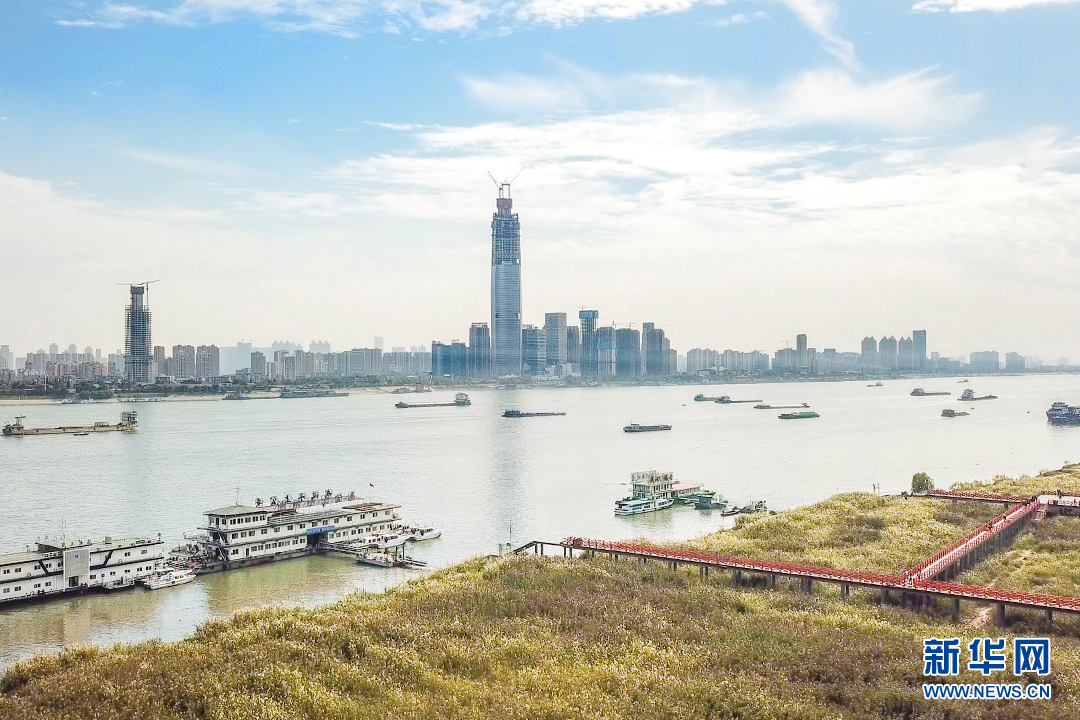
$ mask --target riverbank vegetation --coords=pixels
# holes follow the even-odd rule
[[[689,543],[690,547],[713,552],[893,574],[900,573],[999,514],[1002,506],[973,502],[959,502],[874,495],[863,493],[844,493],[810,506],[771,515],[758,514],[739,517],[734,530],[714,533]]]
[[[809,596],[782,582],[774,589],[734,587],[727,572],[703,578],[691,568],[673,570],[661,563],[510,556],[470,561],[377,595],[359,593],[320,609],[262,609],[204,625],[192,638],[175,643],[151,642],[108,649],[74,648],[13,666],[0,678],[0,717],[33,720],[48,718],[211,718],[224,720],[374,718],[569,719],[800,718],[924,718],[943,719],[1080,717],[1080,641],[1066,633],[1054,634],[1052,653],[1052,702],[923,701],[922,640],[936,637],[1009,636],[1009,630],[951,624],[945,616],[879,604],[875,593],[856,590],[844,601],[834,588],[818,587]],[[806,560],[891,572],[962,534],[994,506],[849,494],[789,513],[745,518],[735,530],[701,539],[702,547]],[[1014,682],[1012,674],[984,677],[964,671],[958,682]]]

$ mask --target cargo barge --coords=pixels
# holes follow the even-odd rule
[[[124,411],[121,416],[121,421],[115,425],[107,422],[96,422],[92,425],[86,426],[63,426],[52,428],[30,428],[23,425],[24,416],[17,416],[14,423],[6,424],[2,430],[4,436],[28,436],[37,435],[68,434],[79,435],[104,432],[133,432],[138,430],[137,411]]]
[[[623,427],[624,432],[631,433],[662,431],[670,431],[673,427],[670,425],[642,425],[635,423]]]
[[[930,396],[944,396],[951,395],[951,392],[947,391],[927,391],[920,387],[917,387],[910,392],[911,396],[919,397]]]
[[[340,392],[324,388],[310,389],[312,388],[286,388],[281,391],[278,397],[282,399],[316,398],[331,397],[345,397],[350,394],[347,392]]]
[[[395,404],[395,407],[400,409],[409,408],[434,407],[452,407],[456,406],[461,407],[471,405],[471,401],[468,395],[464,393],[456,393],[455,398],[453,402],[437,403],[407,403],[401,400]]]
[[[0,605],[25,601],[40,600],[88,591],[126,589],[158,570],[164,556],[163,544],[160,537],[154,538],[115,539],[106,536],[104,541],[74,540],[38,541],[34,550],[0,555]]]
[[[522,418],[537,417],[560,416],[566,415],[566,412],[528,412],[512,409],[508,409],[503,414],[503,418]]]

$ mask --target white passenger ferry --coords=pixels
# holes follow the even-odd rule
[[[199,529],[206,533],[187,537],[186,544],[173,551],[172,562],[202,574],[329,551],[330,545],[350,543],[391,529],[391,525],[400,519],[395,511],[400,505],[362,501],[354,493],[334,494],[329,490],[321,496],[314,492],[310,498],[301,493],[295,500],[286,495],[283,500],[273,497],[267,505],[257,498],[252,505],[233,505],[205,512],[206,525]]]
[[[135,581],[154,573],[164,558],[164,547],[160,538],[113,539],[107,536],[102,543],[85,540],[38,541],[35,550],[0,555],[0,604],[17,601],[38,599],[95,589],[114,589],[134,586]]]
[[[701,489],[700,484],[676,483],[673,477],[673,473],[650,470],[631,474],[632,495],[616,502],[615,514],[621,516],[641,514],[667,508],[678,502],[685,502]]]

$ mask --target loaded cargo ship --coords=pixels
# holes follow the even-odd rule
[[[325,388],[287,388],[280,391],[279,398],[284,399],[312,398],[333,397],[344,397],[350,394],[347,392],[340,392]]]
[[[1064,402],[1054,402],[1049,410],[1046,411],[1046,415],[1049,422],[1054,425],[1080,425],[1080,406],[1071,406]]]
[[[111,590],[134,587],[136,582],[154,573],[164,558],[163,544],[160,538],[115,539],[106,536],[103,542],[56,540],[37,541],[35,550],[0,555],[0,604],[40,599],[92,590]]]
[[[976,401],[997,399],[997,396],[991,394],[983,396],[975,396],[974,391],[970,388],[964,390],[958,401]]]
[[[391,525],[400,519],[395,511],[400,505],[360,500],[354,492],[333,494],[329,489],[323,496],[313,492],[310,498],[301,493],[295,500],[286,495],[282,501],[273,496],[267,505],[257,498],[252,505],[236,504],[204,512],[206,522],[197,535],[185,536],[185,543],[172,551],[171,563],[203,574],[332,551],[331,545],[351,543],[379,532],[391,530]]]
[[[508,409],[503,414],[503,418],[521,418],[536,417],[559,416],[563,416],[567,414],[564,412],[526,412],[514,409]]]
[[[951,393],[947,391],[927,391],[920,387],[917,387],[911,391],[910,395],[918,397],[929,396],[940,396],[951,395]]]
[[[86,426],[63,426],[52,428],[29,428],[24,426],[22,421],[26,416],[17,416],[14,423],[5,425],[2,430],[4,436],[21,436],[63,434],[83,435],[91,433],[110,432],[133,432],[138,430],[137,411],[124,411],[121,416],[121,421],[115,425],[107,422],[96,422],[92,425]]]
[[[624,432],[631,433],[662,431],[668,431],[672,429],[672,425],[642,425],[635,423],[623,427]]]

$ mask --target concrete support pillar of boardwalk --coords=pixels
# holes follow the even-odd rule
[[[999,603],[997,606],[997,621],[1000,626],[1004,626],[1006,623],[1006,607],[1004,603]]]
[[[952,598],[952,617],[955,622],[958,622],[960,618],[960,598]]]

